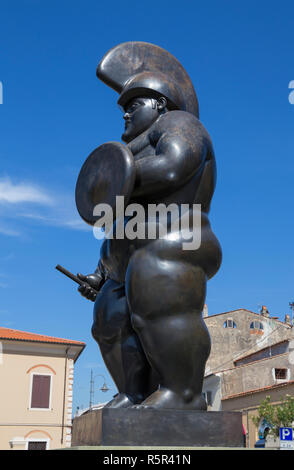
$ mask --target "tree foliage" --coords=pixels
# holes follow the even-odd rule
[[[275,437],[279,437],[279,431],[280,427],[291,427],[294,420],[294,397],[290,395],[286,395],[286,397],[281,399],[281,403],[278,405],[273,405],[271,402],[271,397],[267,396],[261,403],[258,409],[258,415],[252,418],[253,422],[257,428],[259,427],[261,420],[265,419],[269,423],[270,427],[269,433],[275,436]]]

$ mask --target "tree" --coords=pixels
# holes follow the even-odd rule
[[[279,438],[279,427],[292,427],[292,423],[294,422],[294,399],[291,395],[287,395],[281,399],[281,405],[273,405],[271,402],[271,397],[267,396],[261,403],[258,409],[258,415],[252,418],[254,425],[258,428],[262,419],[264,419],[269,423],[270,427],[269,433]]]

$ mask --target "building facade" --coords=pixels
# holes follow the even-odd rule
[[[67,447],[71,446],[72,404],[74,364],[85,347],[85,343],[76,341],[41,335],[0,327],[0,450],[12,449],[25,450],[43,450]]]
[[[212,345],[210,357],[207,362],[203,389],[208,405],[209,410],[243,411],[243,423],[247,436],[247,446],[253,447],[258,437],[258,429],[253,425],[252,416],[257,414],[257,410],[260,403],[267,395],[271,396],[273,402],[277,404],[288,394],[293,394],[294,374],[294,338],[293,331],[289,316],[285,316],[285,322],[280,321],[277,317],[270,317],[268,310],[264,306],[259,314],[245,309],[241,309],[210,316],[204,314],[206,324],[211,336]]]

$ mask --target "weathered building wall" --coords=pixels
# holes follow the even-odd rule
[[[237,367],[226,371],[222,373],[222,398],[233,395],[247,391],[258,389],[277,384],[294,378],[294,366],[289,361],[288,354],[286,353],[271,358],[267,358],[259,361]],[[282,369],[287,369],[287,378],[283,380],[275,379],[275,369]]]
[[[288,352],[289,346],[289,341],[283,341],[281,342],[273,345],[256,352],[240,359],[235,361],[235,365],[238,366],[250,363],[255,361],[260,360],[285,353]]]
[[[234,360],[243,356],[251,353],[258,349],[262,349],[269,345],[282,341],[291,332],[291,327],[285,323],[276,320],[271,318],[268,318],[245,309],[238,310],[216,315],[209,316],[204,319],[210,333],[212,344],[211,353],[206,366],[206,376],[210,373],[226,369],[234,366]],[[258,330],[249,327],[254,321],[261,322],[263,329]],[[235,327],[223,327],[228,320],[232,320]]]

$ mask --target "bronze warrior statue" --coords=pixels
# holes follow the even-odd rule
[[[196,249],[183,250],[183,234],[169,226],[167,236],[151,238],[115,237],[118,221],[114,220],[113,237],[104,238],[98,266],[94,273],[87,276],[78,275],[85,284],[78,288],[82,295],[95,302],[92,333],[99,346],[106,365],[118,389],[118,394],[105,406],[115,408],[123,407],[206,410],[206,403],[202,396],[202,388],[205,364],[210,352],[210,337],[202,316],[207,282],[219,269],[221,262],[221,247],[210,226],[208,215],[216,180],[215,157],[210,137],[199,120],[197,97],[190,79],[183,67],[171,54],[157,46],[142,42],[127,42],[112,48],[103,58],[96,69],[98,78],[119,93],[118,103],[124,111],[125,129],[121,139],[126,143],[112,142],[101,145],[89,156],[81,170],[76,186],[76,202],[79,213],[86,222],[94,225],[98,218],[93,207],[100,203],[106,203],[115,208],[116,195],[124,196],[125,204],[137,203],[146,208],[151,204],[174,204],[188,208],[188,217],[192,216],[193,204],[201,204],[201,245]],[[147,215],[143,222],[147,231],[150,222]],[[123,223],[131,219],[125,216]]]

